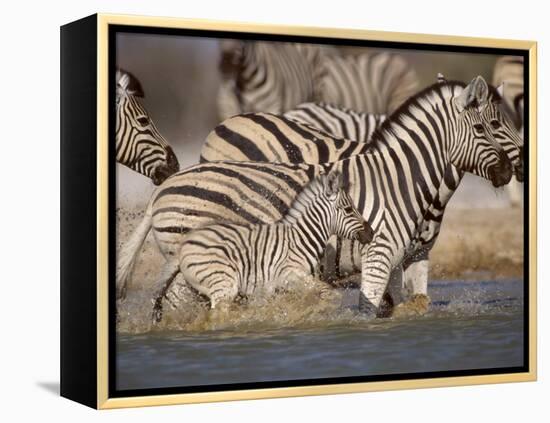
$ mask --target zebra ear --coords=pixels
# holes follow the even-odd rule
[[[439,83],[443,83],[447,82],[447,80],[443,74],[442,73],[438,73],[437,76],[437,82]]]
[[[468,107],[477,107],[482,106],[486,104],[488,100],[489,90],[488,86],[485,80],[481,76],[477,76],[466,86],[460,95],[456,98],[456,104],[458,108],[461,112]]]
[[[341,188],[342,190],[343,184],[343,179],[341,173],[337,172],[330,172],[325,179],[325,190],[327,195],[332,197],[336,195]]]
[[[117,94],[117,98],[121,94],[125,92],[128,94],[139,97],[144,97],[144,92],[142,87],[138,79],[132,74],[120,68],[118,68],[116,72]]]

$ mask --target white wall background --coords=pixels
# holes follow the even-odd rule
[[[550,207],[539,188],[539,256],[539,383],[530,383],[376,393],[124,410],[97,413],[58,397],[56,393],[59,376],[59,43],[59,25],[99,11],[106,12],[288,24],[526,39],[539,40],[539,164],[539,187],[549,181],[550,169],[543,165],[550,154],[548,144],[549,126],[546,117],[549,111],[548,83],[550,34],[545,2],[526,0],[513,2],[465,0],[459,2],[390,0],[386,2],[346,1],[314,2],[315,7],[294,0],[258,1],[233,0],[227,1],[202,0],[197,2],[160,0],[51,2],[3,1],[1,32],[2,135],[1,198],[0,207],[2,230],[1,302],[0,387],[3,402],[0,413],[3,421],[69,420],[74,421],[158,421],[162,419],[176,419],[180,422],[259,421],[265,422],[306,421],[332,422],[350,419],[357,421],[465,422],[478,421],[547,421],[550,386],[548,308],[541,307],[550,303],[545,280],[550,269],[547,261],[550,226],[543,220]]]

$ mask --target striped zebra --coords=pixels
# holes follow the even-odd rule
[[[241,113],[259,111],[274,113],[280,113],[285,110],[289,110],[299,104],[316,98],[315,87],[315,81],[319,79],[319,59],[329,49],[308,44],[273,42],[264,42],[229,40],[222,40],[221,45],[221,57],[219,68],[222,80],[218,95],[218,112],[221,120]]]
[[[232,118],[224,122],[214,129],[207,138],[201,157],[202,161],[232,160],[303,163],[317,164],[341,159],[365,152],[370,148],[365,144],[349,142],[325,136],[303,137],[316,130],[298,125],[291,127],[283,117],[251,114]],[[371,128],[370,119],[379,119],[376,115],[360,114],[362,119],[356,120],[357,115],[350,111],[350,117],[346,119],[347,111],[333,106],[319,105],[304,105],[305,113],[299,108],[286,114],[325,131],[333,136],[340,137],[344,134],[352,134],[352,139],[360,133],[368,133]],[[402,297],[415,298],[427,295],[428,271],[428,256],[430,248],[423,249],[410,257],[403,263],[403,271],[397,269],[392,278],[391,295],[394,304],[400,301]],[[517,177],[522,179],[522,143],[509,123],[499,125],[500,111],[498,104],[501,94],[491,87],[491,96],[494,100],[482,113],[486,126],[514,163]],[[331,242],[324,259],[322,276],[326,281],[333,282],[360,271],[360,250],[359,245],[337,239]],[[461,182],[463,172],[450,168],[429,213],[433,218],[426,218],[424,233],[431,234],[434,240],[425,240],[426,244],[433,245],[437,238],[446,206],[452,195]],[[253,150],[243,143],[241,139],[251,139],[255,141]],[[438,83],[448,83],[442,75],[438,75]]]
[[[354,239],[363,246],[371,240],[373,232],[353,205],[351,199],[344,189],[341,175],[334,172],[317,178],[307,185],[293,201],[285,217],[277,223],[248,225],[229,223],[212,224],[191,231],[183,240],[178,255],[170,259],[166,266],[171,270],[163,272],[154,306],[153,321],[160,322],[162,315],[162,301],[174,278],[181,272],[186,283],[199,293],[208,297],[212,309],[225,307],[239,296],[250,297],[259,293],[270,295],[278,289],[291,289],[315,273],[329,237],[334,234],[347,239]]]
[[[130,73],[121,69],[116,70],[116,161],[152,179],[155,185],[161,184],[166,178],[179,170],[178,160],[167,142],[158,130],[145,109],[138,101],[138,97],[144,97],[144,92],[138,80]]]
[[[282,113],[306,102],[325,102],[366,112],[381,114],[393,112],[397,107],[419,89],[418,77],[415,72],[400,55],[388,53],[367,53],[341,56],[337,49],[313,44],[227,40],[222,42],[220,68],[222,80],[218,96],[218,109],[221,120],[239,114],[251,112]]]
[[[322,77],[319,83],[320,101],[356,110],[377,114],[390,114],[420,89],[419,81],[415,71],[400,55],[382,52],[378,53],[340,56],[329,56],[324,59]]]
[[[498,85],[504,84],[503,97],[505,109],[508,115],[512,120],[519,133],[523,138],[524,114],[524,63],[522,57],[514,56],[503,56],[496,61],[493,76],[493,84]],[[523,193],[523,187],[519,184],[520,180],[513,181],[506,187],[510,198],[511,205],[514,207],[520,207],[522,203]]]
[[[427,88],[410,99],[377,129],[367,152],[337,162],[321,165],[245,162],[218,162],[198,164],[176,174],[155,191],[143,219],[119,254],[117,266],[117,290],[123,292],[134,261],[147,234],[152,228],[158,246],[166,259],[176,255],[182,238],[189,230],[211,223],[226,221],[245,224],[274,222],[287,215],[290,204],[303,187],[322,172],[337,171],[342,174],[352,201],[374,231],[373,241],[361,250],[361,305],[366,312],[376,312],[387,286],[392,270],[432,243],[435,235],[425,232],[429,222],[438,218],[431,214],[443,183],[449,183],[449,168],[461,172],[470,172],[490,180],[494,186],[501,186],[509,182],[514,169],[504,150],[484,124],[481,113],[492,104],[487,85],[480,76],[465,87],[456,83],[439,83]]]

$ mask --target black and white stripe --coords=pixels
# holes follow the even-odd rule
[[[324,57],[319,91],[320,95],[319,100],[331,104],[360,111],[378,114],[390,114],[394,111],[404,102],[418,91],[420,87],[416,73],[407,61],[400,55],[384,52],[380,53],[365,53],[357,55],[338,56],[334,55]]]
[[[370,141],[372,135],[377,127],[385,120],[386,116],[382,114],[377,114],[360,112],[326,103],[304,103],[292,110],[286,112],[282,115],[284,117],[320,130],[336,138],[341,138],[358,142],[366,143]]]
[[[319,61],[321,56],[330,49],[312,45],[296,43],[225,40],[221,45],[221,58],[219,67],[222,79],[218,95],[218,109],[219,115],[222,120],[241,113],[260,111],[270,113],[279,113],[292,108],[299,104],[316,98],[315,89],[315,83],[320,78],[319,74],[320,70]]]
[[[178,160],[167,142],[158,130],[145,109],[138,101],[138,97],[144,97],[144,92],[138,80],[130,73],[119,68],[116,73],[116,161],[152,179],[155,185],[159,185],[169,176],[179,170]]]
[[[181,272],[186,284],[208,298],[212,309],[226,306],[237,297],[250,297],[259,293],[270,295],[280,288],[290,289],[297,284],[301,284],[317,270],[320,258],[331,235],[354,240],[363,245],[370,241],[373,230],[366,224],[343,188],[341,174],[331,173],[317,178],[307,185],[291,204],[287,214],[281,221],[274,224],[245,225],[232,223],[221,223],[209,225],[193,230],[183,239],[179,254],[168,261],[162,274],[163,278],[159,281],[153,316],[157,322],[161,319],[163,298],[176,276]]]
[[[356,55],[341,55],[337,49],[310,44],[271,42],[258,42],[229,40],[222,42],[222,55],[220,65],[222,81],[218,97],[219,116],[222,120],[241,113],[258,112],[281,114],[305,102],[324,102],[365,112],[380,114],[391,113],[404,101],[418,91],[419,85],[417,74],[403,58],[397,54],[385,53],[364,53]]]
[[[208,135],[201,151],[200,162],[223,161],[248,161],[315,164],[331,162],[362,153],[368,148],[366,143],[361,143],[340,137],[340,133],[344,132],[350,135],[365,134],[372,135],[376,123],[383,119],[365,114],[350,115],[348,119],[332,115],[332,119],[325,118],[322,125],[318,123],[314,126],[310,124],[297,122],[305,109],[295,109],[298,113],[289,112],[291,118],[265,113],[252,113],[235,116],[222,122]],[[327,111],[326,106],[310,105],[307,110]]]
[[[167,259],[177,254],[182,237],[190,230],[214,222],[227,221],[238,223],[272,223],[284,217],[297,194],[313,179],[322,172],[337,171],[342,174],[353,202],[375,232],[373,241],[361,251],[361,279],[362,303],[367,310],[376,310],[385,291],[392,269],[426,246],[423,229],[450,168],[473,173],[490,180],[496,186],[504,185],[512,177],[512,165],[503,150],[486,127],[482,118],[483,109],[490,107],[488,86],[480,76],[465,87],[456,83],[435,84],[413,97],[382,124],[375,133],[368,152],[333,163],[324,165],[227,162],[203,163],[180,172],[165,182],[154,194],[144,219],[120,254],[117,272],[118,291],[123,290],[133,262],[145,236],[152,226],[158,246]]]

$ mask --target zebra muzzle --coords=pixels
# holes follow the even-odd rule
[[[513,175],[514,169],[510,161],[506,155],[502,150],[499,156],[499,161],[496,165],[492,166],[489,170],[489,177],[494,187],[500,187],[509,183]]]
[[[154,184],[159,185],[165,181],[168,177],[175,173],[179,171],[179,163],[177,158],[173,151],[170,147],[166,147],[167,152],[166,155],[166,162],[161,165],[156,167],[151,178],[152,178]]]

